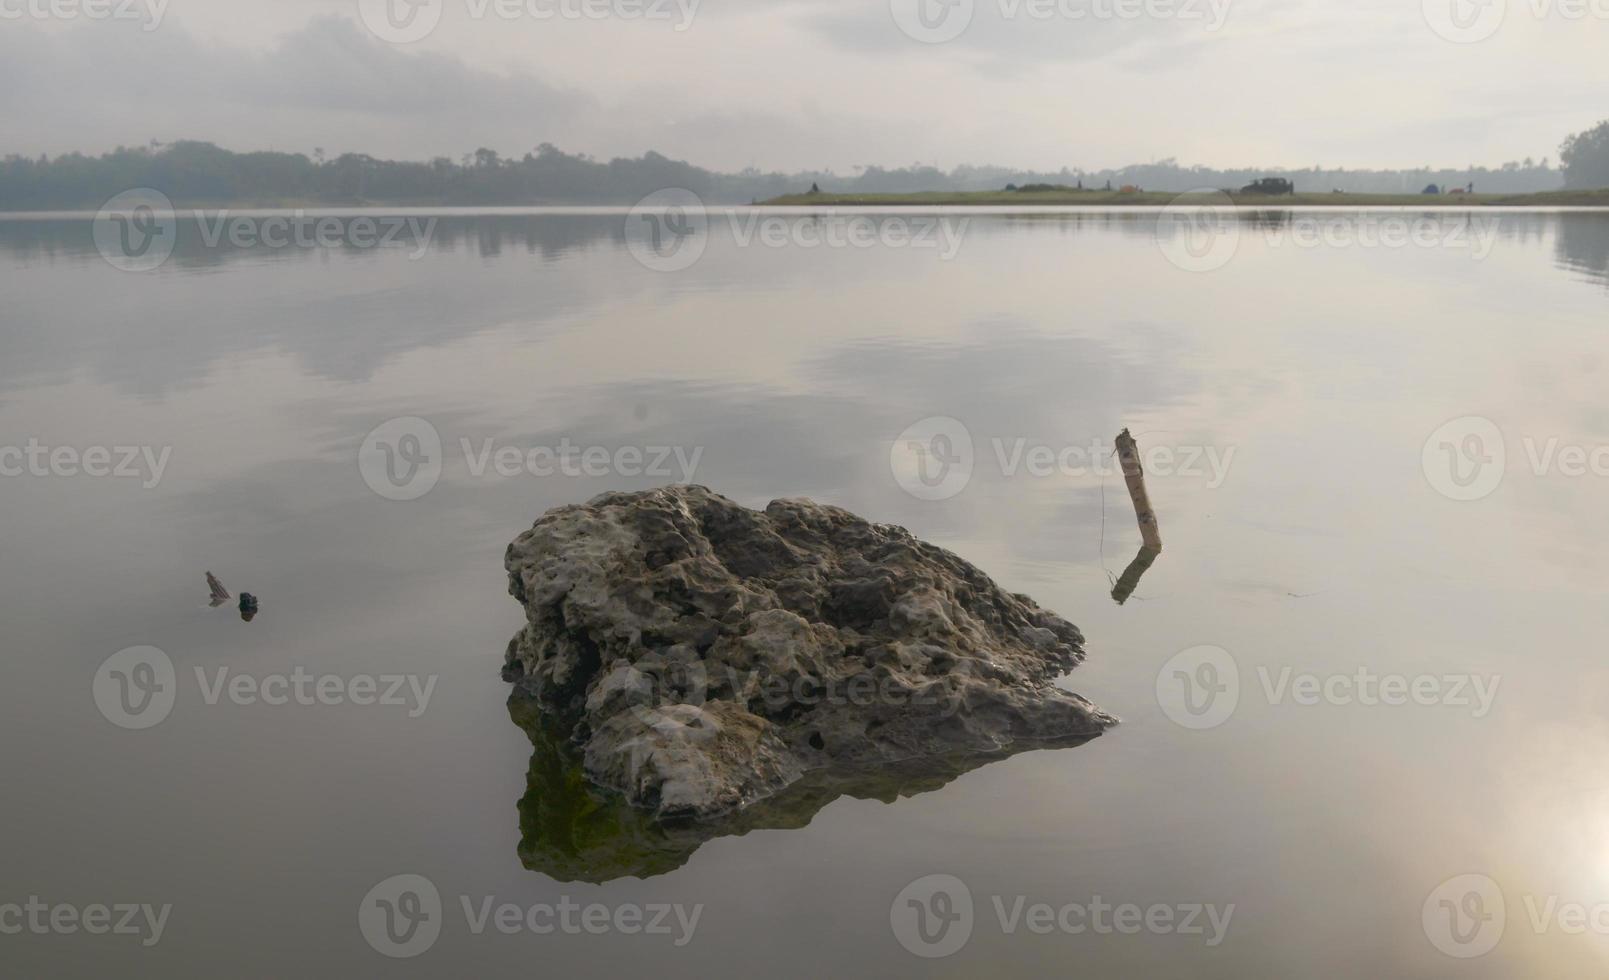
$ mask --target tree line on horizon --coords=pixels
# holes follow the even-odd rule
[[[664,188],[686,188],[713,204],[742,204],[797,192],[814,185],[829,193],[999,190],[1008,184],[1127,185],[1181,192],[1206,188],[1236,188],[1264,176],[1285,177],[1306,192],[1415,193],[1428,184],[1474,187],[1477,192],[1516,193],[1609,186],[1609,123],[1567,138],[1558,167],[1528,159],[1495,167],[1425,168],[1406,170],[1212,168],[1183,166],[1173,159],[1109,170],[1028,171],[996,166],[960,166],[948,171],[920,164],[902,168],[865,167],[849,177],[824,171],[720,173],[655,153],[604,161],[565,152],[546,142],[520,158],[506,158],[484,147],[455,161],[442,156],[426,162],[381,160],[364,154],[323,155],[266,151],[236,153],[207,142],[187,141],[116,150],[96,157],[74,152],[52,158],[9,155],[0,160],[0,210],[94,209],[116,194],[143,186],[161,191],[178,204],[296,204],[319,205],[404,204],[466,206],[565,204],[626,205]]]

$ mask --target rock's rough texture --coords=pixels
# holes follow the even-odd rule
[[[527,609],[528,624],[509,644],[503,674],[583,747],[586,776],[662,817],[716,815],[771,796],[812,770],[880,764],[966,752],[996,754],[1038,742],[1059,743],[1095,736],[1116,719],[1051,682],[1083,660],[1082,637],[1075,627],[1023,596],[1007,594],[974,566],[896,526],[871,524],[842,509],[801,500],[776,500],[759,513],[700,487],[674,487],[640,493],[612,493],[551,511],[509,546],[505,561],[512,593]]]

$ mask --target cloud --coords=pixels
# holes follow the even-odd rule
[[[59,153],[192,137],[239,149],[271,148],[310,151],[314,147],[408,157],[458,153],[524,133],[531,146],[600,112],[595,98],[529,74],[490,73],[447,54],[408,52],[375,39],[347,20],[322,16],[281,37],[267,50],[202,43],[175,23],[145,34],[137,24],[115,21],[54,31],[9,25],[0,35],[0,147]]]
[[[990,73],[1017,73],[1034,64],[1090,62],[1138,47],[1142,52],[1154,45],[1165,54],[1177,58],[1180,51],[1206,42],[1229,23],[1237,7],[1247,0],[962,0],[943,8],[941,0],[894,0],[894,4],[932,3],[934,13],[948,9],[953,24],[966,26],[951,41],[924,45],[902,31],[887,2],[847,4],[809,14],[803,21],[835,46],[880,56],[903,54],[927,59],[946,58],[957,66]]]

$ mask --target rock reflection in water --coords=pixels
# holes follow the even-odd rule
[[[1006,752],[935,757],[876,767],[817,770],[775,796],[734,813],[708,820],[656,820],[649,812],[632,807],[618,794],[595,787],[585,778],[579,751],[545,721],[538,703],[516,692],[508,701],[511,718],[531,739],[533,747],[524,795],[519,802],[520,830],[519,858],[524,866],[562,882],[602,883],[625,877],[648,878],[674,871],[687,863],[695,851],[709,840],[765,829],[797,829],[807,826],[819,811],[843,796],[887,803],[939,789],[962,774],[1023,751],[1076,747],[1091,739],[1087,736],[1023,743]]]

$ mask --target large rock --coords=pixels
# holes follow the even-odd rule
[[[674,487],[640,493],[611,493],[551,511],[509,546],[505,560],[512,594],[526,607],[528,624],[509,644],[503,674],[581,746],[587,777],[661,817],[714,815],[769,797],[815,770],[884,764],[958,753],[992,754],[1087,739],[1117,720],[1052,682],[1083,660],[1082,636],[1075,627],[1021,595],[1008,594],[967,562],[894,526],[873,524],[839,508],[798,500],[773,501],[763,512],[751,511],[702,487]]]

